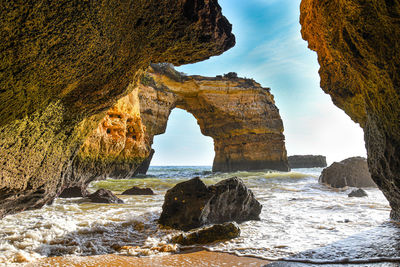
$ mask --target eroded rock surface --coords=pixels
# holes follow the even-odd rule
[[[230,23],[222,16],[220,7],[216,1],[191,0],[153,1],[73,1],[62,0],[44,3],[40,1],[28,2],[5,1],[0,8],[0,58],[0,173],[0,217],[9,213],[40,207],[52,201],[63,189],[79,184],[80,177],[71,177],[73,161],[86,137],[97,127],[106,110],[112,107],[120,97],[132,90],[143,69],[147,68],[149,62],[169,62],[177,65],[203,60],[223,52],[233,46],[235,42]]]
[[[207,186],[197,177],[188,181],[180,183],[175,186],[166,192],[162,213],[159,219],[159,223],[166,226],[187,231],[188,230],[199,227],[206,224],[221,223],[232,221],[241,222],[249,220],[259,220],[259,215],[261,212],[262,206],[255,198],[251,190],[246,187],[241,179],[235,177],[224,180],[212,186]]]
[[[238,225],[234,222],[229,222],[222,224],[218,224],[207,227],[202,228],[186,234],[182,234],[175,236],[171,237],[171,242],[186,246],[190,245],[201,244],[207,244],[211,243],[224,241],[236,238],[240,236],[240,229]]]
[[[288,157],[288,163],[290,168],[306,168],[321,167],[325,167],[327,166],[326,157],[321,155],[294,155]]]
[[[185,110],[194,115],[200,127],[202,134],[212,137],[214,141],[215,158],[213,164],[213,171],[226,171],[269,169],[288,171],[287,155],[285,146],[282,121],[269,88],[264,88],[252,79],[233,77],[229,75],[213,77],[191,76],[182,75],[167,65],[153,65],[146,74],[149,86],[139,91],[139,95],[141,107],[141,112],[146,114],[142,119],[147,128],[151,129],[151,134],[165,131],[166,123],[163,119],[168,118],[171,109],[177,107]],[[161,102],[160,111],[153,115],[150,107],[153,102]],[[158,128],[153,126],[154,121],[159,121]]]
[[[302,0],[300,21],[302,26],[302,34],[304,39],[308,41],[309,48],[317,52],[320,66],[321,87],[326,93],[330,94],[334,104],[344,110],[354,121],[359,123],[364,130],[366,146],[368,154],[368,162],[372,178],[385,195],[392,208],[392,218],[400,220],[400,75],[400,29],[399,25],[400,9],[400,2],[391,0],[366,1],[348,0],[334,0],[330,1],[310,0]]]
[[[335,162],[328,167],[323,170],[319,179],[319,183],[323,183],[335,188],[342,188],[347,186],[354,187],[376,187],[376,185],[372,179],[370,174],[368,168],[367,160],[362,157],[352,157],[339,162]]]

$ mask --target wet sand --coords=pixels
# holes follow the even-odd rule
[[[42,259],[33,263],[25,265],[31,267],[44,267],[50,266],[54,267],[58,266],[91,267],[97,267],[101,266],[108,267],[124,266],[147,267],[153,266],[162,267],[174,267],[178,266],[182,267],[215,266],[263,266],[269,262],[261,259],[250,257],[240,257],[226,253],[200,251],[187,253],[148,257],[141,257],[143,258],[115,255],[106,255],[82,257],[73,256],[65,257],[55,257]]]

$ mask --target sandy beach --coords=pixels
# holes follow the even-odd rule
[[[240,257],[226,253],[202,251],[197,251],[188,253],[147,257],[135,257],[115,255],[106,255],[82,257],[73,256],[63,257],[56,257],[46,258],[27,265],[30,267],[60,266],[89,267],[95,267],[102,266],[107,267],[126,266],[145,267],[154,266],[161,267],[178,266],[182,267],[205,266],[263,266],[268,263],[268,261],[251,257]]]

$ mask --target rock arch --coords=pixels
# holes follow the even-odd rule
[[[84,186],[94,179],[102,179],[107,177],[122,178],[132,177],[138,168],[146,170],[150,162],[152,154],[151,146],[155,135],[163,134],[166,129],[169,115],[174,108],[180,108],[189,112],[195,117],[200,127],[202,134],[213,138],[215,154],[213,165],[213,171],[227,171],[269,169],[284,171],[289,171],[283,132],[283,124],[269,88],[263,88],[253,80],[234,77],[213,77],[191,76],[182,75],[171,66],[167,64],[153,64],[141,79],[141,83],[127,96],[119,100],[117,104],[109,110],[97,128],[85,142],[73,164],[73,178],[68,186]]]

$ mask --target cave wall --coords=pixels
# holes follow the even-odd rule
[[[120,1],[95,1],[63,0],[50,2],[40,1],[3,1],[0,6],[0,70],[0,218],[6,214],[39,207],[52,201],[62,188],[71,183],[72,163],[86,137],[97,127],[105,112],[133,88],[144,69],[152,62],[170,62],[177,65],[199,61],[222,53],[234,45],[235,41],[230,24],[222,14],[217,1],[191,0],[154,1],[150,0]]]
[[[400,2],[396,0],[368,0],[364,1],[352,0],[302,0],[300,22],[302,26],[302,37],[308,41],[309,48],[317,52],[320,66],[321,88],[330,95],[334,104],[345,111],[355,122],[359,123],[364,130],[365,142],[368,155],[368,163],[372,178],[387,198],[392,208],[391,218],[400,220],[400,49]]]

